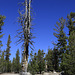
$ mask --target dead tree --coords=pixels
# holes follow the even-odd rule
[[[34,37],[32,35],[31,31],[32,27],[31,22],[31,1],[33,0],[25,0],[24,4],[23,2],[22,4],[24,8],[24,9],[19,11],[19,15],[20,15],[18,18],[18,22],[20,23],[21,27],[22,28],[18,30],[18,35],[16,35],[20,38],[19,39],[17,42],[21,43],[22,42],[24,43],[22,45],[24,50],[23,51],[23,62],[22,60],[23,64],[22,68],[23,72],[27,72],[28,61],[29,49],[30,44],[33,45],[32,37],[33,39]]]

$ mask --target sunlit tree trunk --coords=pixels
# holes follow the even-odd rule
[[[30,31],[30,21],[31,23],[30,18],[31,20],[30,15],[30,10],[31,0],[29,0],[29,3],[28,0],[25,0],[25,8],[26,6],[25,11],[25,32],[27,33],[24,33],[24,38],[25,36],[24,43],[24,54],[23,59],[24,57],[23,64],[23,70],[26,74],[27,73],[28,61],[28,53],[29,49],[28,51],[29,43]]]

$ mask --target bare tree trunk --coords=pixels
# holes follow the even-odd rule
[[[24,38],[25,38],[24,41],[24,46],[23,59],[23,67],[22,68],[23,72],[25,72],[26,74],[27,70],[27,64],[26,51],[26,47],[27,39],[27,35],[25,35],[25,33],[24,33]],[[24,32],[25,32],[26,32],[27,34],[27,4],[27,0],[25,0],[25,27]]]
[[[31,35],[30,31],[31,25],[31,14],[30,16],[31,12],[30,14],[31,9],[30,11],[31,5],[31,0],[25,0],[25,16],[24,25],[25,25],[23,29],[24,35],[23,33],[24,37],[24,45],[23,58],[23,62],[22,71],[26,74],[21,74],[23,75],[27,75],[27,71],[28,63],[28,53],[29,49],[28,51],[29,43],[30,33]]]
[[[31,0],[28,1],[30,2],[26,2],[29,0],[25,0],[25,8],[26,6],[25,11],[25,30],[27,35],[24,35],[25,38],[24,43],[25,44],[24,47],[25,45],[24,50],[24,57],[23,66],[22,70],[26,73],[27,73],[28,61],[28,51],[29,43],[30,31],[30,18],[31,20],[30,15],[30,9],[31,5],[30,7],[31,3]],[[28,5],[28,3],[29,3],[29,4]]]

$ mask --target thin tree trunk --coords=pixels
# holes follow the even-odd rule
[[[24,37],[25,39],[24,39],[24,55],[23,58],[25,58],[23,59],[24,61],[23,61],[23,68],[22,69],[24,72],[27,73],[27,67],[28,67],[28,47],[29,47],[29,37],[30,37],[30,25],[31,25],[30,22],[31,22],[31,17],[30,17],[30,7],[31,7],[31,0],[25,0],[25,28],[24,31],[25,33],[24,33]],[[29,2],[28,2],[29,1]],[[29,4],[28,4],[29,3]]]

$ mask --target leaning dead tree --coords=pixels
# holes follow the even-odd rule
[[[32,37],[33,39],[34,37],[32,35],[31,31],[32,27],[31,22],[32,18],[31,17],[31,4],[32,0],[24,0],[26,1],[22,3],[23,9],[22,11],[22,7],[19,11],[19,13],[18,22],[19,22],[21,27],[19,28],[22,28],[18,30],[18,35],[17,35],[19,38],[18,42],[20,43],[23,42],[22,46],[24,50],[23,49],[23,53],[22,56],[23,54],[22,59],[23,57],[22,61],[23,65],[22,66],[22,70],[23,72],[27,72],[28,61],[29,49],[30,44],[33,45]]]

